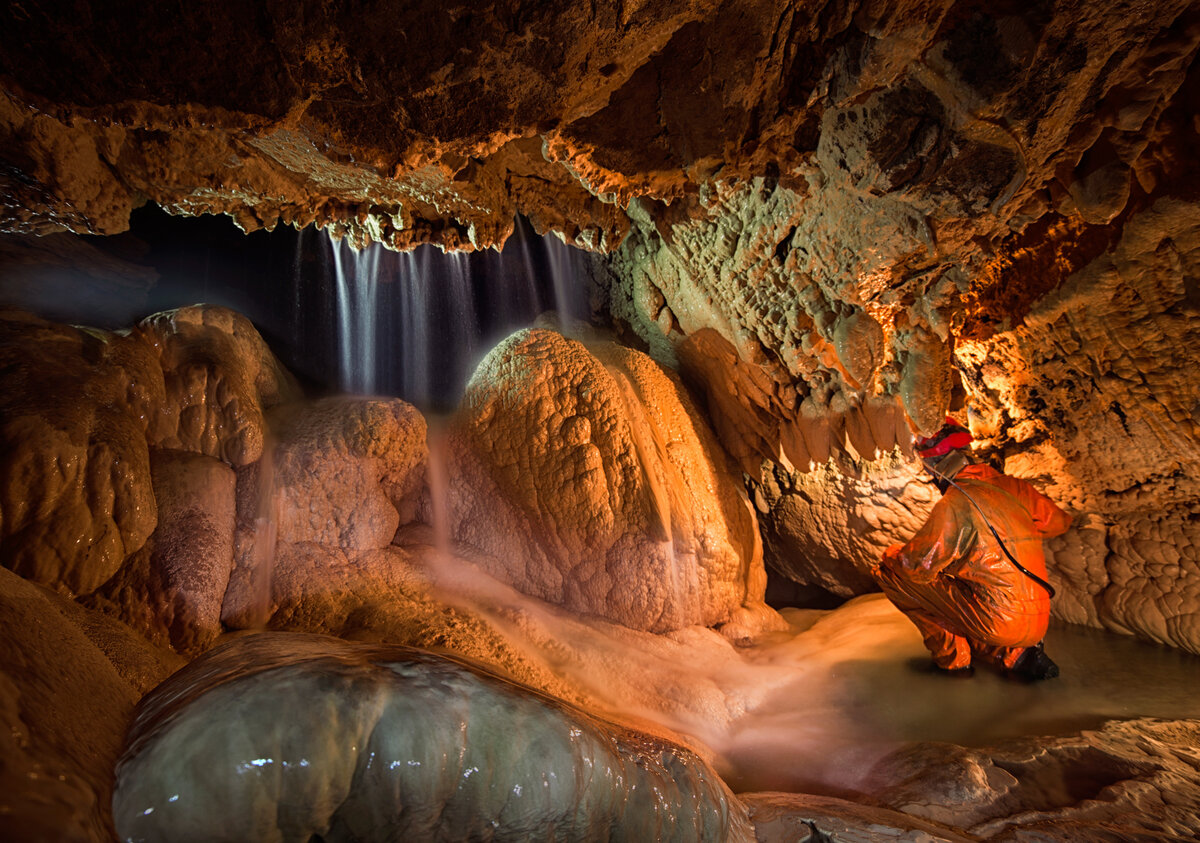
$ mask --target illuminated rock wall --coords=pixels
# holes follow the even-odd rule
[[[179,213],[228,212],[245,228],[315,221],[356,239],[473,249],[503,241],[517,210],[576,244],[609,253],[607,304],[620,329],[702,394],[718,438],[756,484],[777,469],[805,471],[833,456],[869,460],[937,425],[947,408],[971,402],[990,455],[1042,485],[1076,512],[1081,529],[1058,551],[1066,593],[1062,615],[1179,642],[1192,639],[1192,596],[1167,596],[1190,568],[1188,551],[1151,550],[1146,542],[1189,543],[1185,509],[1195,445],[1190,387],[1172,375],[1195,359],[1195,338],[1172,314],[1189,301],[1191,252],[1186,233],[1197,193],[1191,158],[1200,81],[1194,66],[1200,27],[1189,3],[1008,6],[738,2],[595,6],[562,14],[499,3],[461,11],[403,3],[361,16],[269,9],[257,17],[215,7],[174,14],[95,8],[68,19],[54,3],[27,3],[7,12],[0,38],[0,127],[8,149],[0,227],[7,232],[120,231],[143,197]],[[193,364],[180,371],[164,357],[168,416],[152,420],[162,442],[210,454],[229,447],[254,459],[255,408],[233,381],[222,397]],[[146,490],[115,477],[116,519],[103,540],[131,551],[153,525]],[[191,409],[198,401],[232,415],[221,440]],[[1111,262],[1119,267],[1126,296],[1103,301]],[[1078,328],[1078,314],[1120,330]],[[987,373],[999,368],[1014,376],[1008,387]],[[1087,425],[1063,421],[1085,405]],[[866,565],[865,546],[847,564]],[[793,511],[780,520],[814,523]]]
[[[485,551],[491,573],[522,591],[560,605],[635,628],[664,632],[687,626],[731,624],[731,635],[753,634],[772,621],[762,602],[766,582],[755,518],[743,491],[733,480],[725,456],[676,377],[643,354],[601,339],[586,344],[543,329],[515,333],[487,355],[473,377],[452,426],[447,477],[449,531],[457,543]]]

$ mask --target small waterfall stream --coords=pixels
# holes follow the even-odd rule
[[[299,355],[308,357],[311,376],[349,393],[395,395],[427,411],[442,411],[452,407],[480,357],[497,341],[517,328],[529,325],[543,312],[554,311],[563,325],[588,318],[587,288],[589,271],[585,254],[552,236],[538,237],[523,220],[519,219],[513,236],[502,252],[446,253],[428,245],[403,254],[373,244],[360,251],[325,234],[305,232],[298,245],[296,288],[322,289],[335,314],[336,336],[305,339]],[[327,361],[311,358],[314,347],[330,347],[337,359],[335,372]],[[296,307],[312,307],[311,301]]]

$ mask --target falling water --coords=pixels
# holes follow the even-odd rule
[[[245,624],[250,627],[265,626],[271,614],[272,598],[272,581],[275,569],[278,535],[278,495],[275,478],[274,439],[268,435],[264,444],[262,456],[258,463],[257,476],[257,507],[254,524],[252,560],[252,567],[250,571],[250,604],[246,608]]]
[[[479,359],[494,343],[517,328],[529,325],[542,313],[554,310],[565,327],[589,317],[586,292],[590,272],[584,254],[552,236],[539,237],[521,219],[503,252],[445,253],[432,246],[421,246],[410,252],[396,253],[374,243],[361,250],[327,236],[316,244],[326,253],[318,268],[327,274],[335,311],[337,371],[332,384],[344,392],[396,395],[424,409],[439,411],[452,407]],[[296,286],[322,287],[301,272],[297,274]],[[313,248],[313,241],[301,239],[299,249]]]
[[[574,280],[583,276],[586,271],[582,251],[567,245],[556,236],[549,236],[544,239],[551,280],[554,288],[557,309],[564,332],[571,333],[574,322],[586,319],[588,308],[586,300],[582,294],[585,289]]]
[[[339,334],[338,338],[339,386],[346,391],[373,394],[377,388],[377,294],[379,279],[379,249],[368,249],[358,253],[344,240],[331,242],[337,292]]]

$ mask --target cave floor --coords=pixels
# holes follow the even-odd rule
[[[778,663],[797,659],[797,680],[778,689],[732,727],[724,754],[724,775],[735,790],[786,790],[854,796],[875,762],[886,753],[910,742],[938,742],[970,747],[990,746],[1013,738],[1067,735],[1101,726],[1105,721],[1150,717],[1173,719],[1200,717],[1200,657],[1102,630],[1055,623],[1046,638],[1046,651],[1060,665],[1060,677],[1036,683],[1017,682],[981,665],[971,678],[952,678],[930,672],[928,655],[915,628],[880,595],[864,596],[830,612],[783,610],[793,630],[746,655],[750,663]]]
[[[1102,630],[1055,624],[1047,637],[1046,651],[1061,667],[1059,678],[1031,684],[1014,681],[981,666],[969,680],[932,674],[927,653],[914,626],[880,594],[861,596],[833,610],[782,610],[790,629],[767,635],[751,646],[735,646],[715,631],[694,627],[660,636],[570,614],[514,591],[456,559],[434,574],[444,600],[484,614],[515,645],[594,699],[600,715],[637,725],[653,724],[679,736],[710,759],[734,792],[781,791],[858,798],[881,785],[871,771],[889,754],[914,743],[935,742],[968,747],[993,746],[1013,738],[1066,736],[1116,720],[1150,717],[1169,719],[1200,718],[1200,657]]]

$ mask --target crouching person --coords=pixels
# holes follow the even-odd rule
[[[949,418],[938,433],[915,444],[942,495],[926,522],[909,543],[888,548],[874,574],[884,593],[918,628],[938,670],[961,676],[971,675],[973,658],[988,660],[1013,676],[1029,681],[1057,677],[1059,667],[1043,652],[1042,641],[1047,629],[1053,590],[1048,582],[1042,540],[1065,533],[1070,524],[1069,516],[1027,482],[1003,474],[986,465],[972,464],[966,452],[972,438],[966,429]]]

